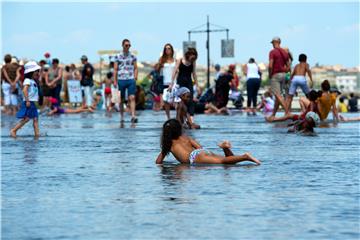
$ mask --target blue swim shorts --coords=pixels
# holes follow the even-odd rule
[[[122,79],[118,80],[118,88],[121,93],[121,98],[124,99],[125,99],[125,92],[127,88],[128,94],[127,96],[135,95],[136,89],[136,82],[134,79],[124,80],[120,80]]]

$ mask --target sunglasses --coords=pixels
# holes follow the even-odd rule
[[[131,45],[129,44],[125,44],[124,47],[131,47]]]

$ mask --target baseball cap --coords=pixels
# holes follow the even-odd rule
[[[273,37],[271,42],[269,43],[275,42],[273,41],[281,42],[281,41],[280,37]]]
[[[176,92],[176,95],[179,97],[184,94],[186,93],[190,93],[190,90],[189,89],[185,87],[183,87],[179,88]]]
[[[318,114],[314,112],[311,111],[307,113],[305,117],[305,119],[309,121],[310,120],[312,119],[314,122],[315,126],[318,126],[320,122],[320,119]]]
[[[36,71],[41,69],[41,67],[34,61],[31,61],[27,62],[24,66],[24,74],[25,74]]]
[[[81,60],[88,60],[87,56],[86,55],[82,55]]]

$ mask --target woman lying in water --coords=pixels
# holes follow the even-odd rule
[[[170,119],[164,123],[162,135],[161,140],[161,151],[156,160],[156,164],[162,164],[165,157],[171,152],[178,161],[185,164],[233,164],[244,161],[250,161],[260,165],[261,162],[257,159],[253,157],[250,153],[246,153],[238,156],[233,154],[231,150],[230,151],[231,145],[230,141],[225,141],[219,144],[218,146],[223,149],[225,156],[217,155],[209,151],[202,148],[200,144],[193,139],[187,136],[182,133],[182,127],[179,121],[175,119]]]

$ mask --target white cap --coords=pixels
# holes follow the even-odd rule
[[[276,37],[278,36],[274,37],[273,36],[271,43],[273,43],[275,41],[280,43],[281,41],[280,37]]]
[[[318,114],[314,112],[311,111],[307,113],[305,117],[305,119],[309,121],[312,120],[314,121],[315,126],[318,126],[320,122],[320,119]]]
[[[25,74],[36,71],[41,69],[39,65],[34,61],[31,61],[27,62],[24,66],[24,74]]]

